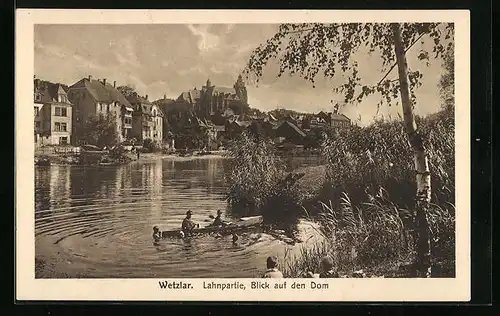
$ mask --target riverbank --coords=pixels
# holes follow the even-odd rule
[[[226,158],[225,151],[213,151],[208,154],[204,154],[202,153],[198,154],[195,152],[189,155],[184,155],[180,153],[167,153],[169,154],[161,153],[140,153],[139,159],[135,153],[127,153],[126,155],[134,161],[143,161],[161,159],[182,160],[205,159],[221,159]]]
[[[47,153],[35,153],[35,159],[34,157],[35,164],[40,166],[56,164],[57,165],[122,165],[134,162],[149,161],[159,159],[166,159],[184,161],[198,159],[221,159],[225,158],[225,151],[213,151],[209,153],[193,152],[192,154],[186,155],[179,153],[169,153],[167,154],[158,152],[148,153],[140,153],[139,158],[138,158],[136,153],[126,152],[116,157],[113,157],[108,154],[100,154],[103,159],[95,159],[87,164],[83,162],[80,155],[74,154],[65,154],[49,152]]]

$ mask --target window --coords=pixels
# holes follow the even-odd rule
[[[34,107],[34,112],[35,116],[38,116],[39,114],[39,108],[38,107]]]
[[[55,107],[55,116],[59,116],[66,117],[67,115],[67,108],[63,107]]]
[[[59,137],[59,144],[63,145],[67,145],[68,144],[68,140],[67,137]]]
[[[40,101],[41,99],[41,95],[39,93],[35,93],[35,101]]]
[[[110,110],[110,106],[111,105],[107,104],[107,111],[109,114]]]
[[[66,132],[67,130],[67,123],[55,122],[55,129],[53,129],[57,132]]]

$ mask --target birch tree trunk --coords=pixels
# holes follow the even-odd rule
[[[430,255],[430,240],[429,225],[427,219],[427,215],[431,198],[431,177],[422,137],[418,132],[414,117],[410,96],[408,81],[408,72],[406,58],[401,35],[400,25],[396,23],[392,23],[392,28],[394,36],[395,50],[399,76],[400,89],[405,129],[408,136],[409,143],[413,152],[416,174],[416,180],[417,188],[414,214],[416,257],[415,268],[417,277],[430,277],[431,272]]]

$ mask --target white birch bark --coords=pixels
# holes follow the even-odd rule
[[[415,268],[418,277],[430,277],[431,270],[430,259],[430,242],[429,225],[427,219],[427,214],[431,198],[431,177],[425,150],[421,136],[418,132],[414,117],[409,88],[407,63],[399,24],[393,22],[392,27],[394,35],[395,51],[399,76],[400,89],[405,130],[408,136],[409,143],[413,152],[416,175],[416,181],[417,187],[415,209],[414,213],[415,235],[416,257]]]

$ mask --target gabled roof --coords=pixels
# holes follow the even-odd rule
[[[139,94],[134,93],[134,94],[129,95],[125,98],[130,102],[130,104],[134,105],[143,104],[148,105],[152,105],[152,103],[150,101],[143,97],[138,95]]]
[[[109,103],[114,102],[118,102],[126,106],[130,106],[130,103],[118,90],[108,83],[105,84],[97,80],[89,80],[88,78],[84,78],[79,81],[71,86],[70,89],[84,88],[90,93],[97,102],[104,102]]]
[[[349,122],[351,121],[348,117],[343,114],[332,114],[332,120],[341,121],[345,121]]]
[[[67,96],[66,90],[64,88],[62,84],[58,83],[54,83],[37,79],[36,78],[34,82],[34,86],[35,94],[40,94],[40,100],[36,103],[41,103],[58,102],[58,95],[63,95]],[[72,103],[68,100],[65,104],[70,104]]]
[[[140,113],[151,116],[153,115],[153,110],[156,109],[157,116],[163,117],[164,115],[162,110],[157,106],[151,103],[137,103],[136,105],[135,103],[135,108],[138,113]]]
[[[197,100],[201,98],[201,91],[196,89],[194,89],[184,92],[182,92],[177,99],[179,101],[184,101],[188,103],[193,104],[197,102]]]
[[[290,127],[301,136],[304,137],[307,135],[299,128],[294,124],[288,121],[284,121],[278,128],[282,128],[284,126],[288,125]]]
[[[234,123],[232,124],[235,124],[241,127],[247,127],[252,123],[249,121],[240,121],[236,120],[232,122]]]
[[[35,102],[40,103],[47,103],[52,102],[52,99],[49,92],[48,83],[44,82],[35,81],[35,89],[34,94],[39,96],[38,102],[35,98]]]
[[[191,101],[194,102],[201,97],[201,95],[200,90],[194,89],[192,90],[190,90],[189,93]]]

